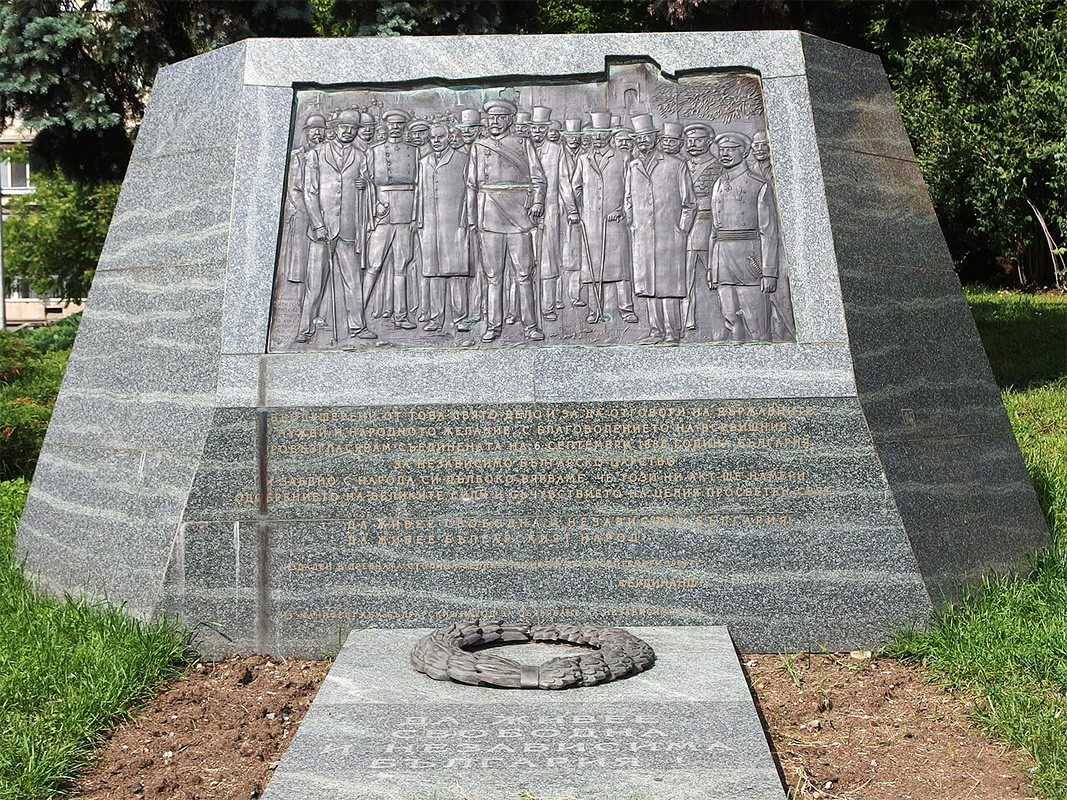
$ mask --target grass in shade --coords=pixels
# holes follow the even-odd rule
[[[151,696],[156,686],[181,670],[184,641],[178,632],[163,624],[142,625],[116,608],[46,597],[29,586],[13,556],[13,539],[28,487],[23,479],[0,482],[0,800],[34,800],[51,797],[90,759],[99,736],[127,714],[132,705]]]
[[[1033,778],[1034,788],[1048,798],[1067,798],[1067,297],[970,290],[966,292],[995,375],[1002,386],[1004,404],[1052,534],[1052,546],[1037,554],[1027,574],[991,576],[959,605],[941,610],[926,633],[909,632],[901,636],[888,653],[906,661],[922,661],[947,683],[966,688],[977,697],[979,722],[989,731],[1033,756],[1037,765]]]

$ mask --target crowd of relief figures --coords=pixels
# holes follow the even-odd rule
[[[486,346],[552,342],[581,344],[788,341],[794,338],[788,274],[781,240],[759,78],[738,74],[669,80],[648,64],[612,67],[606,80],[511,87],[298,91],[271,322],[271,350],[347,348],[385,344]]]

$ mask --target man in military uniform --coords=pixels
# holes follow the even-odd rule
[[[581,281],[592,287],[587,323],[599,322],[607,305],[606,293],[613,292],[621,319],[628,323],[638,323],[634,308],[630,244],[625,209],[627,159],[609,147],[611,138],[610,115],[606,112],[590,113],[593,142],[591,151],[579,156],[573,179],[574,193],[579,202],[583,238]]]
[[[551,108],[537,106],[532,109],[531,128],[531,138],[546,177],[547,184],[544,214],[540,226],[534,231],[539,239],[536,249],[541,285],[542,317],[550,321],[556,320],[557,283],[561,273],[563,238],[565,228],[578,222],[578,216],[571,181],[572,174],[562,144],[547,141],[551,117]]]
[[[465,212],[467,158],[465,154],[451,147],[449,127],[436,123],[430,130],[429,151],[419,162],[418,221],[420,243],[424,259],[424,276],[430,285],[429,314],[425,331],[441,331],[446,314],[458,332],[467,332],[471,329],[467,320],[467,282],[472,274],[468,241],[468,230]]]
[[[397,329],[412,330],[417,326],[408,319],[409,314],[407,283],[415,255],[415,198],[418,164],[418,149],[404,140],[404,133],[409,117],[404,111],[392,110],[382,115],[387,127],[387,140],[374,145],[368,152],[369,166],[375,188],[376,200],[368,246],[367,279],[364,286],[365,297],[369,299],[385,265],[389,264],[393,299],[391,312]]]
[[[362,272],[365,238],[371,213],[373,190],[366,154],[354,144],[359,126],[359,111],[346,108],[332,122],[334,138],[307,153],[304,181],[305,202],[309,213],[311,240],[306,290],[302,306],[298,342],[310,341],[331,273],[341,282],[342,298],[334,298],[335,306],[343,298],[349,336],[367,339],[377,338],[367,327],[365,322]]]
[[[697,203],[697,210],[693,227],[688,238],[686,268],[687,294],[682,306],[685,330],[693,330],[697,327],[696,310],[697,274],[706,282],[710,267],[709,253],[712,224],[712,191],[716,180],[722,172],[722,166],[711,150],[714,131],[708,124],[694,123],[685,127],[684,132],[690,172],[693,180]],[[712,324],[712,338],[722,338],[723,330],[716,300]]]
[[[650,330],[640,343],[680,343],[682,330],[681,305],[686,293],[685,271],[687,239],[695,218],[696,198],[688,165],[679,158],[667,155],[655,149],[658,132],[650,115],[638,115],[633,118],[637,156],[627,164],[625,209],[631,232],[635,293],[646,299]]]
[[[467,171],[467,224],[476,230],[481,242],[482,264],[488,283],[487,328],[481,340],[491,342],[500,336],[503,327],[505,270],[510,263],[515,272],[519,298],[519,307],[526,338],[537,341],[544,339],[537,316],[534,291],[535,268],[532,232],[538,218],[543,215],[547,181],[532,143],[510,132],[517,112],[513,103],[500,99],[486,102],[488,135],[473,145]]]
[[[634,133],[632,129],[624,126],[615,129],[612,139],[613,149],[617,152],[627,161],[633,159],[634,149]]]
[[[747,168],[745,160],[751,148],[751,140],[741,133],[724,133],[716,137],[723,172],[714,185],[712,199],[713,223],[710,259],[710,287],[717,290],[728,336],[733,341],[767,341],[771,339],[771,306],[769,295],[776,292],[779,272],[779,245],[777,215],[772,186]]]

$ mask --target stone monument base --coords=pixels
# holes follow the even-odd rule
[[[639,796],[656,800],[785,800],[782,782],[726,627],[646,627],[628,629],[654,647],[658,661],[649,671],[600,686],[561,691],[493,689],[432,680],[414,671],[408,663],[410,651],[427,630],[353,630],[266,790],[264,800],[372,800],[407,800],[426,797],[495,800],[528,792],[535,797],[599,799]],[[497,651],[502,655],[528,663],[540,663],[567,646],[519,645]]]

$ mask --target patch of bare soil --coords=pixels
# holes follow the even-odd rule
[[[1032,763],[979,733],[966,717],[973,706],[966,698],[927,682],[920,670],[890,660],[823,655],[799,656],[748,655],[741,657],[791,793],[796,800],[1032,800],[1027,773]],[[132,721],[120,726],[100,749],[98,764],[72,787],[74,797],[94,799],[252,800],[259,797],[311,702],[329,663],[253,656],[197,665],[167,688]]]
[[[847,798],[851,800],[1027,800],[1034,798],[1027,772],[1034,762],[979,733],[967,717],[974,705],[964,696],[930,683],[919,668],[905,666],[891,659],[872,659],[859,652],[855,655],[742,656],[744,667],[793,798]]]
[[[99,751],[97,765],[71,788],[72,796],[97,800],[152,798],[171,800],[246,800],[258,798],[307,710],[327,670],[329,662],[252,656],[194,665],[185,676],[172,682],[151,704],[136,715],[135,719],[118,727]]]

